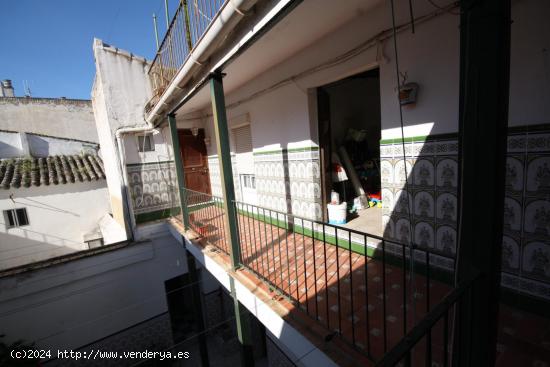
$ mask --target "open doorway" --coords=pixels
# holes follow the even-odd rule
[[[383,231],[382,220],[382,209],[379,203],[381,198],[380,161],[381,119],[379,69],[374,69],[317,88],[317,96],[319,123],[319,142],[321,155],[323,192],[324,221],[373,234],[382,235]],[[339,207],[332,206],[336,201],[337,196]],[[327,209],[327,204],[331,204],[331,214]]]

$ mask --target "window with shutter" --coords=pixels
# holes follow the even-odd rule
[[[232,129],[233,135],[233,139],[235,151],[238,154],[243,153],[252,152],[253,147],[252,143],[252,139],[250,125],[246,125]]]

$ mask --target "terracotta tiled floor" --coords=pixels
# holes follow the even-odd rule
[[[425,315],[428,307],[433,308],[452,289],[446,284],[433,279],[428,282],[421,274],[414,274],[414,279],[410,280],[410,272],[404,272],[402,267],[383,263],[379,260],[370,258],[298,233],[289,231],[249,217],[238,215],[242,263],[258,276],[292,300],[301,315],[312,318],[329,332],[334,332],[347,342],[369,355],[371,359],[377,360],[403,337],[405,324],[408,330]],[[550,366],[550,321],[501,305],[497,366],[524,366],[545,367]],[[225,239],[222,209],[210,206],[193,212],[190,217],[192,226],[212,244],[228,255],[228,243]],[[443,320],[432,330],[432,356],[434,366],[442,365],[443,347]],[[425,351],[425,342],[423,339],[416,347],[412,357],[414,365],[424,365]]]
[[[409,329],[426,313],[429,300],[431,308],[450,290],[449,286],[432,278],[428,287],[426,278],[418,274],[414,275],[414,283],[400,266],[393,266],[335,246],[299,233],[291,232],[265,222],[239,215],[239,229],[243,262],[248,268],[294,301],[303,313],[316,320],[328,330],[338,333],[345,340],[376,359],[384,355],[384,343],[387,350],[403,337],[405,320]],[[211,243],[227,253],[227,245],[223,233],[223,215],[220,209],[205,208],[193,212],[191,216],[192,225]]]

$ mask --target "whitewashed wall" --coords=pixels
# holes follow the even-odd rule
[[[101,40],[95,39],[93,48],[96,67],[96,73],[92,93],[92,101],[97,131],[99,137],[111,204],[114,219],[123,227],[129,225],[124,217],[125,208],[124,185],[123,178],[126,174],[124,166],[124,157],[120,157],[115,135],[119,128],[127,127],[146,126],[143,116],[143,107],[152,95],[147,73],[148,64],[146,60],[114,47],[104,44]]]
[[[15,276],[0,278],[0,324],[8,342],[23,339],[29,342],[36,341],[36,347],[56,350],[75,349],[167,312],[167,308],[164,281],[187,272],[185,253],[181,245],[169,235],[155,238],[150,242],[132,245],[118,250]],[[159,326],[166,327],[163,323],[154,329],[135,339],[131,338],[133,346],[126,345],[126,350],[150,350],[163,341],[157,339]],[[169,324],[164,332],[171,333]]]
[[[82,236],[88,233],[99,230],[99,220],[110,211],[107,188],[104,180],[88,182],[65,184],[4,190],[0,190],[0,211],[17,208],[26,208],[30,225],[12,228],[6,228],[4,216],[0,215],[0,270],[82,250],[89,249]]]
[[[94,116],[92,110],[90,100],[80,100],[45,98],[34,98],[18,97],[16,98],[0,98],[0,129],[11,131],[32,133],[93,142],[98,143],[98,135],[95,129]]]

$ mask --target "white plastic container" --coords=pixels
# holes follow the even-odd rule
[[[330,204],[334,205],[338,205],[340,204],[340,200],[339,193],[333,190],[331,192],[331,200]]]
[[[329,223],[330,224],[346,224],[347,204],[346,202],[342,202],[340,205],[327,204]]]

